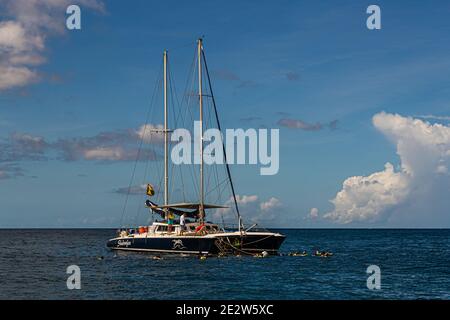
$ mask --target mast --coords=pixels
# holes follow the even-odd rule
[[[167,50],[164,50],[163,61],[164,59],[164,205],[168,205],[169,201],[168,184],[168,117],[167,110],[168,106],[167,101]]]
[[[200,216],[200,220],[202,223],[205,215],[204,212],[204,185],[203,150],[203,106],[202,83],[202,57],[201,59],[202,53],[202,41],[201,37],[198,41],[198,69],[199,101],[199,105],[200,137],[200,205],[199,210]]]

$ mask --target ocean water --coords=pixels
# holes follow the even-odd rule
[[[302,229],[278,230],[288,236],[281,249],[282,254],[297,250],[312,252],[315,248],[331,251],[335,254],[331,258],[279,256],[265,258],[241,257],[209,258],[201,261],[195,257],[164,256],[162,260],[154,260],[150,254],[110,252],[105,246],[107,239],[114,236],[114,230],[0,230],[0,299],[450,299],[450,230],[308,230]],[[369,290],[366,285],[367,277],[366,268],[373,263],[381,268],[381,290]],[[81,272],[81,290],[68,290],[66,268],[72,264],[79,265]]]

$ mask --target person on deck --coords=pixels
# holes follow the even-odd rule
[[[174,220],[174,215],[173,213],[169,211],[167,215],[168,232],[171,233],[172,231],[173,224]]]
[[[185,229],[185,214],[183,213],[180,217],[180,232],[181,234],[184,233]]]

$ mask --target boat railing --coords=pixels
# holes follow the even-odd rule
[[[244,225],[243,228],[240,229],[245,232],[251,231],[254,232],[267,232],[271,231],[267,229],[263,227],[262,227],[255,223],[256,224],[250,225]],[[222,229],[227,232],[235,232],[240,230],[238,224],[232,223],[228,223],[221,225]]]

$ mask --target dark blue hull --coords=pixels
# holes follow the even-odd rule
[[[277,254],[280,247],[285,239],[285,235],[275,234],[269,235],[248,233],[243,235],[236,235],[218,236],[211,254],[217,254],[221,252],[236,254],[249,254],[260,253],[264,251],[270,254]]]
[[[175,253],[179,254],[183,253],[188,254],[209,254],[214,247],[214,238],[176,236],[170,237],[165,236],[165,237],[142,237],[132,238],[134,237],[118,238],[108,240],[107,247],[113,250],[136,251],[162,253]]]

